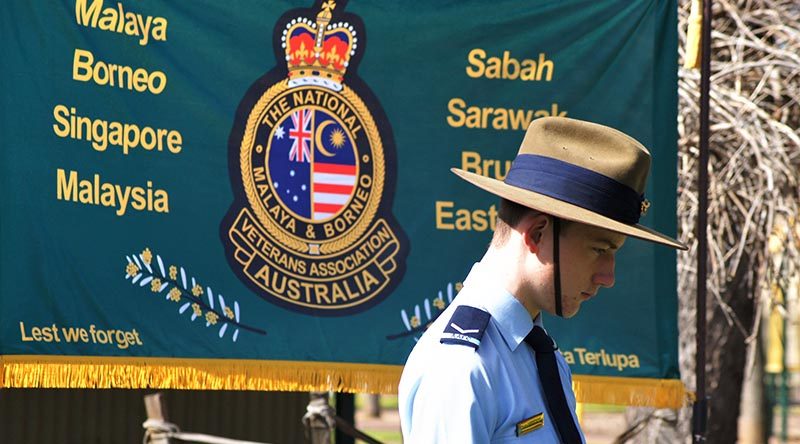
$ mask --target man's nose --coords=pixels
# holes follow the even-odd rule
[[[600,268],[593,276],[592,283],[596,285],[608,288],[613,287],[615,280],[615,261],[614,256],[609,256],[604,258]]]

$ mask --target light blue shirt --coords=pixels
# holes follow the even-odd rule
[[[546,406],[533,351],[523,340],[535,324],[528,312],[514,296],[493,283],[497,280],[478,263],[472,269],[461,292],[425,333],[412,351],[404,368],[399,387],[399,409],[403,436],[405,444],[456,443],[559,443],[557,432]],[[491,316],[478,350],[462,345],[440,343],[440,337],[458,305],[467,305],[487,311]],[[560,352],[556,354],[562,386],[575,423],[575,403],[570,369]],[[544,423],[540,428],[518,437],[516,433],[517,423],[544,412]],[[541,326],[540,315],[534,322]]]

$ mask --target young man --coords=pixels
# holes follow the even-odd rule
[[[685,250],[680,242],[637,224],[649,205],[643,194],[650,163],[650,153],[636,140],[612,128],[568,118],[542,118],[531,123],[506,179],[501,181],[454,169],[456,175],[502,198],[493,241],[481,261],[473,266],[459,295],[416,344],[406,364],[399,387],[401,424],[405,443],[553,443],[578,444],[586,442],[574,414],[575,403],[569,367],[542,326],[541,311],[568,318],[577,314],[581,304],[595,296],[600,288],[614,285],[615,254],[629,236]]]

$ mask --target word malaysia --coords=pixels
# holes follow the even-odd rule
[[[165,190],[154,188],[152,181],[147,180],[146,187],[141,186],[121,185],[102,181],[100,174],[94,174],[92,178],[81,178],[78,172],[73,170],[67,173],[64,169],[58,168],[56,174],[57,200],[67,200],[86,205],[92,205],[116,208],[115,215],[120,216],[125,215],[129,207],[135,210],[162,213],[169,213],[169,196]]]
[[[536,109],[483,106],[468,103],[465,99],[458,97],[448,100],[446,122],[450,127],[460,128],[526,131],[531,121],[538,118],[556,116],[562,117],[567,115],[567,111],[561,110],[558,103],[553,103],[547,107]],[[476,48],[468,52],[465,72],[468,77],[475,79],[479,78],[529,82],[550,82],[554,75],[555,63],[547,57],[545,53],[540,53],[537,60],[527,58],[520,60],[511,56],[510,51],[503,51],[502,56],[489,56],[485,50]]]

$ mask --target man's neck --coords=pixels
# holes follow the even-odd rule
[[[481,261],[481,267],[497,281],[495,283],[503,288],[517,299],[526,309],[529,313],[532,319],[535,319],[542,310],[534,304],[534,297],[530,293],[531,286],[525,281],[526,277],[523,271],[524,257],[522,252],[513,251],[507,245],[502,247],[490,246]]]

